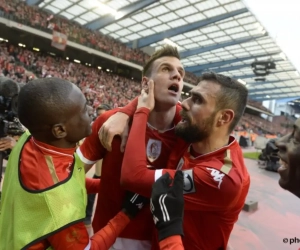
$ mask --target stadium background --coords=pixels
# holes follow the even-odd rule
[[[114,107],[123,106],[139,94],[142,66],[152,53],[165,43],[177,46],[187,73],[184,81],[185,85],[182,94],[182,99],[189,97],[189,90],[197,84],[199,76],[205,71],[212,70],[238,79],[248,87],[250,97],[245,114],[235,132],[235,136],[244,136],[250,143],[258,136],[273,138],[289,132],[299,112],[300,82],[299,73],[274,40],[245,4],[239,0],[160,0],[101,0],[97,1],[79,0],[26,0],[0,0],[0,73],[17,81],[25,83],[36,77],[62,77],[78,85],[91,105],[95,108],[104,102]],[[264,231],[270,231],[267,239],[256,239],[261,234],[267,234],[259,229],[260,219],[254,219],[258,225],[253,226],[248,217],[242,215],[233,235],[236,245],[245,243],[238,238],[244,238],[268,248],[248,248],[252,249],[281,249],[269,237],[274,231],[271,227]],[[277,194],[283,192],[273,186],[277,176],[264,176],[250,171],[254,179],[271,184]],[[256,183],[251,194],[256,200],[263,197],[258,193],[261,187]],[[291,197],[280,197],[288,203],[282,206],[290,207]],[[263,205],[268,210],[274,205],[268,201]],[[284,204],[275,197],[277,206]],[[246,164],[253,165],[252,161],[246,160]],[[260,213],[257,218],[264,218]],[[269,248],[273,243],[275,248]]]

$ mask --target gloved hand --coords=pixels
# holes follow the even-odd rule
[[[138,194],[127,191],[123,202],[123,212],[131,219],[135,217],[138,213],[144,206],[144,205],[149,203],[149,198],[146,198]]]
[[[183,229],[183,213],[184,209],[183,186],[183,175],[182,171],[177,171],[175,175],[173,184],[171,187],[172,180],[168,172],[161,177],[153,184],[152,191],[152,195],[150,201],[150,208],[153,215],[154,222],[156,227],[158,231],[159,241],[160,241],[170,236],[177,235],[184,236]]]

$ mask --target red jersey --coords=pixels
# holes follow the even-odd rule
[[[119,137],[115,137],[112,143],[112,151],[108,152],[102,145],[98,137],[98,131],[106,120],[112,115],[121,109],[104,112],[93,124],[92,129],[92,134],[84,140],[77,152],[82,161],[87,164],[93,164],[102,158],[101,188],[98,194],[98,199],[93,224],[94,232],[106,225],[109,220],[115,216],[122,207],[122,203],[125,195],[125,190],[120,186],[121,168],[124,154],[120,152],[120,145],[121,141]],[[147,154],[144,159],[154,169],[159,169],[166,165],[170,154],[176,142],[174,131],[174,127],[162,133],[151,127],[145,124],[146,138],[146,146],[143,136],[143,149],[147,148]],[[120,235],[121,238],[151,241],[153,230],[153,222],[151,213],[148,205],[137,215]],[[177,108],[177,114],[175,117],[174,124],[178,123],[179,115],[179,105]]]
[[[185,237],[183,239],[183,244],[186,250],[194,250],[199,249],[203,250],[222,249],[226,249],[227,243],[234,224],[237,220],[239,214],[243,207],[249,189],[250,179],[248,172],[246,168],[240,146],[234,138],[230,137],[228,145],[210,153],[195,157],[190,154],[190,150],[183,150],[183,147],[175,147],[170,159],[172,163],[178,161],[177,169],[182,169],[184,173],[184,197],[185,201],[184,224]],[[172,177],[176,173],[176,165],[168,166],[169,169],[161,169],[154,172],[147,169],[147,163],[144,159],[146,154],[144,147],[144,139],[141,135],[145,133],[144,128],[148,118],[149,110],[144,107],[136,111],[133,122],[131,132],[128,139],[122,169],[122,180],[125,187],[134,192],[141,190],[147,190],[151,192],[153,182],[168,171]]]
[[[59,182],[66,180],[71,172],[74,160],[74,155],[75,148],[66,149],[58,148],[49,145],[35,140],[32,138],[25,144],[21,154],[21,158],[20,171],[22,184],[27,188],[33,190],[39,190],[48,188]],[[43,240],[29,247],[28,250],[43,250],[51,246],[55,249],[60,250],[71,249],[69,250],[88,249],[108,249],[114,242],[119,233],[126,227],[130,220],[123,212],[119,212],[100,232],[98,232],[90,239],[85,226],[83,222],[80,222],[63,229],[49,236]],[[97,193],[100,187],[100,179],[87,179],[86,187],[90,193]]]
[[[162,250],[184,250],[184,248],[182,244],[182,241],[181,236],[177,235],[173,235],[175,236],[171,236],[161,241],[160,241],[159,245],[159,249]]]

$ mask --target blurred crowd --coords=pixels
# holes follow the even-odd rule
[[[67,35],[68,40],[84,45],[114,56],[137,64],[142,65],[149,59],[149,55],[138,49],[133,49],[110,37],[102,34],[98,31],[89,30],[74,21],[70,21],[60,16],[54,16],[34,6],[28,6],[24,1],[16,0],[0,0],[0,14],[5,17],[13,20],[19,23],[50,33],[54,30],[58,31]],[[197,84],[198,78],[188,71],[184,80],[190,83]]]
[[[3,42],[0,51],[0,70],[2,75],[9,77],[18,82],[26,83],[31,79],[37,77],[58,77],[66,79],[74,83],[81,88],[91,106],[96,107],[103,103],[109,104],[112,107],[124,106],[131,100],[140,93],[140,83],[134,81],[123,77],[105,72],[101,70],[70,62],[61,58],[55,57],[38,52],[31,51],[18,47],[4,43]]]
[[[270,110],[265,107],[260,103],[252,100],[248,100],[248,105],[252,105],[251,106],[267,112],[270,113],[272,113]]]
[[[66,79],[76,84],[81,88],[91,106],[96,107],[103,103],[109,104],[112,108],[117,107],[124,106],[133,98],[140,93],[140,84],[135,81],[97,69],[70,62],[61,58],[54,57],[40,52],[35,52],[3,43],[0,50],[0,69],[2,74],[13,79],[18,82],[26,82],[36,77],[58,77]],[[149,55],[140,50],[127,47],[118,41],[97,31],[92,31],[85,28],[79,24],[59,16],[54,16],[34,6],[30,6],[26,5],[25,1],[17,0],[0,0],[0,15],[13,20],[19,23],[33,27],[49,33],[55,30],[66,34],[69,40],[95,49],[114,56],[137,64],[142,65],[149,59]],[[273,124],[262,118],[245,114],[240,124],[248,124],[249,128],[255,130],[259,129],[268,130],[275,132],[279,129]],[[198,84],[198,77],[187,71],[184,81],[195,84]],[[267,108],[255,101],[249,100],[248,104],[261,110],[270,112]],[[183,96],[184,99],[189,96]]]
[[[95,108],[103,103],[107,104],[112,108],[125,106],[131,100],[137,96],[141,90],[141,86],[139,82],[123,77],[94,68],[71,62],[58,57],[54,57],[50,55],[28,50],[21,47],[17,47],[3,42],[0,48],[0,75],[11,78],[16,81],[25,83],[36,77],[57,77],[66,79],[74,83],[80,88],[87,98],[89,105]],[[239,126],[244,126],[258,133],[261,131],[272,133],[282,133],[283,129],[278,122],[271,122],[258,116],[252,115],[245,113],[240,122]],[[248,104],[261,110],[271,112],[260,103],[249,99]],[[182,100],[189,97],[185,95],[182,95]]]
[[[110,37],[104,35],[97,31],[92,31],[85,28],[76,22],[70,21],[61,17],[51,15],[35,6],[28,6],[24,1],[16,0],[0,0],[0,9],[5,17],[13,20],[19,23],[50,33],[54,30],[58,31],[67,35],[68,40],[90,47],[122,59],[141,65],[150,57],[142,51],[137,49],[132,49]]]

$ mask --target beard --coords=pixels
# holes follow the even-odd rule
[[[190,143],[194,143],[202,141],[208,138],[211,134],[215,117],[215,113],[210,116],[210,117],[206,119],[201,121],[201,124],[197,124],[193,123],[189,117],[185,112],[186,111],[181,111],[181,115],[185,121],[184,123],[180,123],[176,125],[175,130],[175,134],[184,140],[185,142]]]

